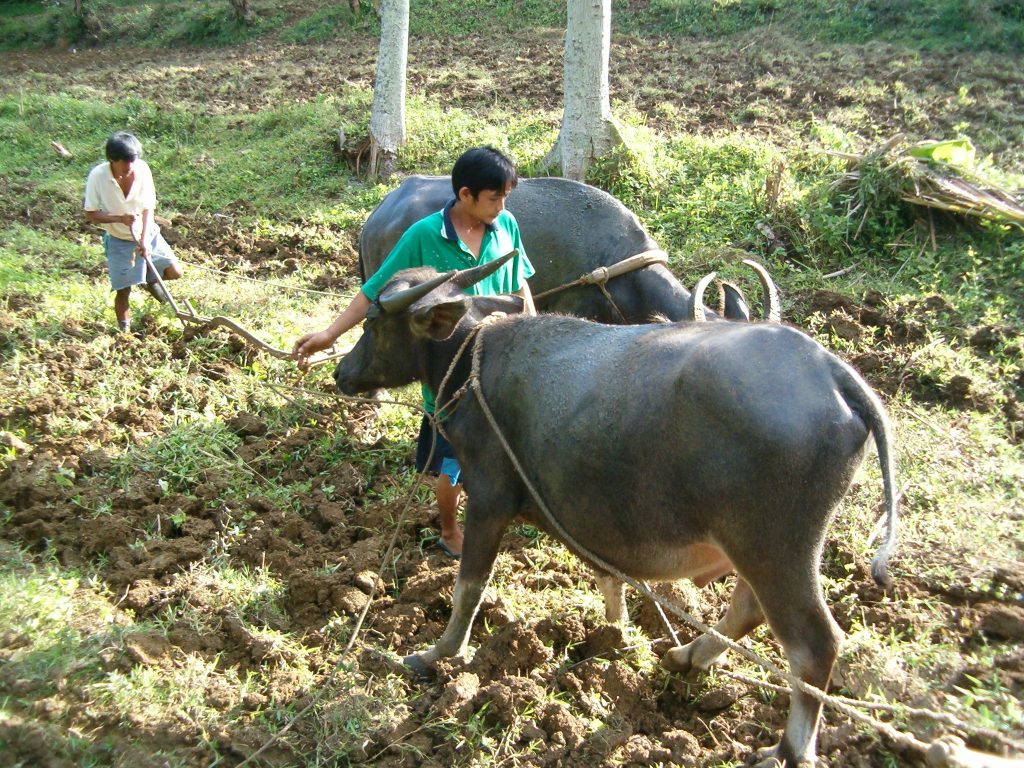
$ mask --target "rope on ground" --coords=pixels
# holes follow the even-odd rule
[[[948,725],[966,734],[980,737],[1016,750],[1024,752],[1024,743],[991,729],[973,726],[951,714],[928,709],[878,702],[872,702],[832,695],[835,700],[865,709],[892,713],[892,714],[924,718]],[[741,673],[719,667],[717,673],[747,684],[782,693],[792,693],[792,688],[760,680]]]
[[[360,631],[375,597],[380,579],[379,574],[383,573],[396,546],[398,537],[414,498],[416,488],[414,484],[405,496],[404,503],[396,521],[393,533],[383,556],[377,572],[378,576],[373,582],[367,600],[362,609],[351,632],[349,639],[339,656],[328,678],[333,678],[343,666],[345,659],[354,647]],[[314,693],[310,701],[301,709],[278,731],[274,734],[255,751],[238,764],[236,768],[240,768],[250,764],[274,745],[280,742],[285,735],[322,700],[327,691],[327,687],[319,687]],[[350,398],[366,402],[368,398]],[[430,459],[435,448],[432,444]],[[348,396],[338,395],[347,400]],[[217,764],[218,759],[210,768]],[[417,405],[416,409],[422,411]]]
[[[310,701],[300,710],[278,731],[254,752],[238,764],[237,768],[248,765],[278,742],[316,705],[322,700],[327,690],[327,687],[319,687],[314,693]],[[333,678],[343,666],[345,659],[351,651],[377,591],[378,578],[373,581],[368,598],[358,617],[349,639],[328,677]],[[378,574],[383,572],[396,545],[398,536],[412,500],[416,488],[412,488],[406,497],[406,501],[397,519],[394,531],[385,552],[378,570]]]
[[[353,396],[320,391],[293,385],[285,385],[262,381],[259,384],[277,391],[293,392],[325,399],[336,400],[340,399],[349,402],[373,405],[395,405],[404,407],[414,410],[422,410],[420,405],[406,401],[389,399]]]

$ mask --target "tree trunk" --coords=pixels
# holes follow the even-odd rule
[[[255,21],[256,16],[249,5],[249,0],[228,0],[231,6],[237,21],[241,23],[250,23]]]
[[[559,167],[565,177],[583,181],[591,162],[622,143],[621,135],[611,116],[609,89],[609,64],[611,29],[611,0],[568,0],[564,59],[563,100],[563,118],[558,140],[543,162],[549,168]]]
[[[381,0],[381,34],[370,123],[370,143],[368,175],[373,178],[389,176],[393,172],[398,150],[405,140],[405,101],[409,16],[409,0]]]

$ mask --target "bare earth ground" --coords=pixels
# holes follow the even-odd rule
[[[223,495],[226,479],[209,471],[191,495],[165,494],[155,478],[140,474],[126,491],[116,492],[103,526],[80,512],[111,498],[103,479],[112,455],[95,447],[145,439],[162,428],[158,402],[104,412],[87,431],[71,439],[50,432],[51,416],[75,407],[71,388],[26,400],[0,419],[27,419],[38,437],[1,480],[0,498],[14,513],[2,536],[37,550],[49,546],[64,565],[94,565],[103,554],[102,579],[119,598],[118,609],[152,617],[182,598],[176,576],[207,556],[208,544],[244,515],[255,517],[245,538],[230,550],[234,562],[270,569],[288,583],[287,614],[273,628],[302,635],[315,654],[310,666],[332,664],[314,652],[332,614],[358,614],[375,579],[384,587],[370,609],[366,627],[373,646],[404,655],[438,638],[447,618],[456,566],[434,551],[417,548],[419,532],[436,522],[428,505],[418,504],[399,532],[399,558],[386,573],[378,573],[399,504],[364,503],[367,491],[388,481],[353,463],[330,464],[308,449],[320,433],[314,426],[281,435],[242,413],[231,426],[245,441],[238,455],[259,472],[289,464],[289,480],[316,479],[313,490],[287,507],[257,496],[231,507],[209,505]],[[474,660],[444,664],[436,683],[425,685],[405,720],[369,739],[352,760],[379,765],[451,765],[466,760],[457,745],[422,725],[439,717],[464,721],[486,704],[486,724],[526,724],[518,764],[585,765],[673,762],[687,766],[745,759],[753,747],[771,745],[784,724],[786,695],[768,701],[749,687],[725,681],[708,688],[642,674],[621,632],[567,606],[555,615],[515,617],[497,593],[486,601],[474,627]],[[913,92],[950,103],[929,113],[942,114],[949,124],[915,124],[915,106],[886,98],[867,106],[881,138],[898,131],[944,135],[975,110],[1006,110],[1009,105],[984,100],[985,83],[1018,108],[1024,101],[1024,78],[1017,72],[954,56],[912,57],[884,48],[851,48],[831,58],[802,58],[771,37],[744,51],[619,40],[613,59],[613,93],[626,93],[652,123],[710,131],[743,123],[770,136],[775,123],[795,124],[816,114],[841,124],[851,82],[903,80]],[[282,98],[314,98],[341,80],[366,83],[372,78],[376,42],[364,39],[329,48],[262,45],[227,51],[96,51],[7,55],[0,66],[6,90],[31,74],[32,88],[89,87],[108,94],[110,78],[118,71],[124,91],[212,111],[266,108]],[[494,81],[453,82],[457,62],[442,41],[412,41],[411,86],[431,96],[470,107],[502,95],[552,109],[560,102],[560,32],[544,36],[489,43],[493,61],[509,56],[532,63],[493,72]],[[949,606],[944,638],[968,647],[984,641],[1006,644],[996,666],[1003,685],[1024,698],[1024,640],[1021,574],[1008,568],[996,574],[1005,589],[980,593],[966,578],[952,588],[907,576],[896,587],[900,605],[936,593]],[[941,299],[895,308],[826,293],[802,297],[803,311],[821,310],[843,333],[876,335],[877,353],[854,361],[883,393],[905,389],[921,400],[981,411],[992,407],[965,382],[956,387],[878,377],[879,357],[901,354],[923,343],[916,320],[923,313],[948,311]],[[199,654],[223,667],[270,668],[279,660],[272,649],[227,615],[211,616],[202,635],[183,619],[162,635],[134,636],[128,663],[171,669],[186,654]],[[837,621],[847,631],[856,620],[897,630],[915,617],[895,610],[872,582],[860,555],[831,539],[824,562],[836,577],[853,572],[848,595],[829,595]],[[271,248],[209,218],[190,229],[207,237],[189,245],[197,254],[235,252],[270,275],[304,251],[302,242]],[[819,753],[835,766],[888,765],[890,752],[871,735],[840,721],[823,725]],[[186,717],[159,730],[134,729],[131,741],[183,755],[190,765],[207,765],[213,756]],[[87,345],[69,342],[43,359],[54,382],[95,381],[109,374],[106,360]],[[46,707],[32,720],[1,735],[15,747],[14,759],[41,766],[66,766],[49,745]],[[573,582],[555,561],[537,578],[523,534],[507,534],[510,568],[529,575],[534,590],[561,589]],[[69,688],[45,705],[69,712],[79,730],[117,742],[125,738],[122,724],[97,720]],[[202,735],[227,745],[232,765],[265,741],[268,732],[254,728]],[[373,421],[370,408],[324,405],[322,423],[344,423],[358,436]],[[185,524],[141,548],[129,545],[138,530],[175,510],[186,511]],[[674,590],[705,621],[714,621],[721,607],[717,593],[692,593],[679,586]],[[254,709],[299,693],[298,707],[309,694],[282,687],[256,691],[238,707]],[[358,658],[357,670],[367,676],[392,674],[393,663],[373,649]],[[650,605],[632,604],[633,619],[651,638],[665,635]],[[964,340],[981,348],[1006,328],[962,329]],[[978,100],[958,106],[956,82],[980,83]],[[1019,401],[1011,400],[1002,414],[1020,437],[1024,427]],[[838,670],[847,689],[864,694],[872,681],[858,681],[851,670]],[[13,296],[2,337],[17,336],[17,296]],[[224,357],[218,376],[245,364],[239,348]],[[78,227],[29,211],[30,220],[55,230]],[[338,261],[340,277],[353,280],[357,270],[350,252]],[[301,723],[292,736],[306,750],[315,733]],[[71,486],[51,480],[62,465],[77,473]],[[292,753],[280,746],[268,754],[270,764],[287,764]],[[959,669],[937,685],[954,686],[976,670]],[[606,726],[589,736],[586,717],[600,718]],[[90,338],[101,329],[68,327],[68,333]],[[990,150],[1008,149],[1009,136],[991,138]],[[133,754],[137,765],[159,764],[141,750]],[[330,500],[317,487],[327,479],[336,488]],[[0,647],[17,647],[17,638],[0,636]],[[0,686],[17,689],[0,666]],[[127,661],[112,657],[101,661],[115,669]],[[534,739],[542,746],[530,755],[525,745]],[[418,746],[422,757],[394,745]],[[683,110],[667,110],[666,102],[686,104]],[[2,211],[24,221],[24,210]]]

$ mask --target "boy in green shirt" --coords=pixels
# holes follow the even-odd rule
[[[516,248],[519,254],[490,277],[467,289],[472,295],[515,294],[524,300],[524,313],[536,314],[527,280],[535,272],[526,255],[515,218],[504,207],[506,198],[517,183],[517,172],[513,163],[493,147],[478,147],[463,153],[456,162],[451,173],[454,198],[443,209],[420,220],[408,229],[376,273],[370,277],[348,306],[329,327],[317,333],[306,334],[295,343],[292,355],[302,368],[312,354],[328,348],[344,333],[362,321],[372,303],[396,272],[411,267],[430,266],[441,272],[471,267],[490,262]],[[459,465],[450,446],[439,432],[430,468],[425,466],[434,437],[429,419],[424,416],[417,445],[417,470],[427,469],[438,474],[435,490],[441,521],[441,535],[437,546],[455,558],[461,555],[463,536],[457,520],[457,509],[462,490]],[[424,387],[424,407],[429,414],[434,412],[433,394]]]

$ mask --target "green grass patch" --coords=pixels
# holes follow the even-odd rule
[[[68,277],[81,272],[102,259],[102,253],[92,247],[68,240],[51,238],[36,230],[16,225],[0,231],[0,290],[8,302],[14,301],[33,319],[35,336],[40,340],[50,339],[61,332],[61,318],[76,316],[88,322],[96,320],[107,298],[96,285]]]
[[[278,29],[285,17],[275,2],[251,2],[254,15],[250,21],[239,20],[228,2],[179,6],[175,9],[163,9],[169,21],[165,24],[161,23],[153,27],[154,33],[146,42],[156,46],[214,46],[235,45],[257,39]]]
[[[318,43],[336,39],[351,34],[355,31],[371,35],[379,35],[379,19],[372,10],[361,8],[355,13],[347,3],[317,8],[281,33],[281,41],[292,43]]]
[[[836,43],[856,43],[878,40],[925,49],[1018,52],[1024,49],[1024,11],[1019,0],[930,0],[924,3],[908,0],[886,3],[812,1],[798,4],[759,0],[653,0],[640,6],[617,0],[613,5],[613,30],[636,34],[721,39],[768,30],[797,39]],[[84,0],[85,16],[75,18],[70,5],[18,2],[6,4],[0,12],[0,50],[79,45],[209,46],[231,45],[273,37],[292,43],[322,42],[356,34],[378,35],[377,15],[369,2],[361,2],[355,14],[348,4],[298,4],[253,0],[253,19],[238,21],[227,0],[197,4],[173,0],[139,3],[132,0]],[[564,28],[566,20],[565,4],[546,0],[468,0],[453,14],[451,5],[437,0],[413,0],[410,9],[410,34],[420,36],[449,36],[508,34],[531,29]]]
[[[800,3],[791,3],[757,0],[653,0],[639,13],[623,0],[616,0],[613,6],[613,25],[621,31],[714,39],[767,30],[801,39],[837,43],[859,43],[875,40],[925,49],[948,49],[982,51],[1024,51],[1024,6],[1017,0],[933,0],[925,3],[902,0],[891,2],[826,2],[822,0]]]
[[[49,564],[36,565],[26,554],[12,548],[8,542],[0,542],[0,549],[4,554],[0,561],[0,620],[7,631],[21,638],[24,649],[6,662],[18,670],[17,678],[38,687],[37,693],[52,692],[60,680],[97,668],[96,653],[107,644],[119,641],[124,629],[124,621],[118,618],[101,583],[90,581],[80,573],[62,570]]]
[[[514,32],[537,27],[564,27],[566,18],[564,4],[548,0],[467,0],[459,5],[458,10],[454,13],[452,6],[432,0],[410,0],[410,34],[436,36],[489,35]]]
[[[5,726],[0,748],[19,747],[23,731],[43,737],[49,753],[79,765],[108,765],[124,748],[107,739],[82,738],[77,732],[76,714],[68,711],[48,717],[53,729],[25,716],[31,706],[45,699],[54,701],[71,688],[91,717],[102,716],[123,727],[140,726],[169,728],[183,712],[209,732],[262,720],[265,710],[280,705],[273,691],[312,687],[321,653],[268,626],[278,620],[284,587],[266,572],[202,564],[169,581],[168,594],[185,596],[149,620],[141,621],[115,606],[116,597],[105,591],[100,582],[55,564],[38,562],[0,540],[0,619],[4,628],[5,680],[18,680],[18,694],[0,699],[0,722]],[[246,670],[198,655],[176,652],[165,640],[170,629],[217,632],[223,627],[209,623],[212,615],[231,616],[238,631],[246,634],[276,661],[262,669]],[[350,695],[369,701],[372,693],[389,685],[395,693],[395,681],[379,680],[363,688],[341,680],[338,695],[326,697],[324,706]],[[389,718],[388,710],[352,707],[349,732]],[[216,754],[222,746],[209,736],[200,739]],[[169,764],[179,764],[173,748],[165,754]]]
[[[228,2],[185,3],[168,0],[140,3],[135,0],[83,0],[81,17],[74,15],[72,4],[16,3],[16,13],[0,13],[0,50],[107,45],[162,46],[207,46],[240,44],[263,36],[278,29],[285,18],[278,3],[256,1],[251,4],[255,15],[248,21],[239,20]]]
[[[41,0],[9,0],[0,5],[0,18],[8,18],[37,14],[46,6]]]
[[[15,171],[41,194],[56,190],[79,205],[89,167],[103,160],[103,146],[109,134],[118,129],[130,130],[142,139],[145,158],[153,168],[159,196],[165,205],[192,210],[218,210],[241,199],[269,214],[300,216],[311,209],[311,199],[331,199],[353,181],[346,167],[336,161],[330,141],[341,125],[352,133],[365,132],[370,92],[347,88],[339,97],[322,97],[315,101],[239,117],[202,115],[179,107],[167,107],[129,97],[113,105],[91,99],[46,95],[8,97],[0,100],[0,135],[9,146],[0,156],[0,174]],[[75,158],[68,162],[56,157],[42,136],[58,136]]]

